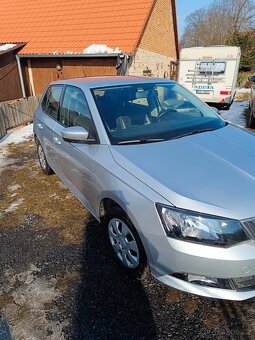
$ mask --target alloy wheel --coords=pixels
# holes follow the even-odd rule
[[[119,260],[121,261],[122,265],[130,269],[135,269],[139,264],[140,258],[138,246],[135,238],[132,232],[129,228],[127,224],[117,218],[114,218],[109,221],[108,226],[108,233],[112,247]]]
[[[39,160],[41,167],[45,170],[47,166],[45,156],[41,145],[39,143],[38,148],[38,154]]]

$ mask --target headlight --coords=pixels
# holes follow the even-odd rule
[[[156,204],[160,216],[167,235],[169,237],[181,240],[218,246],[228,246],[247,240],[248,238],[239,221],[195,212],[184,210]]]

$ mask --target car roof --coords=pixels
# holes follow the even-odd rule
[[[156,83],[154,82],[161,83],[175,83],[174,81],[167,79],[154,78],[130,76],[101,76],[99,77],[87,77],[77,78],[62,80],[55,81],[50,83],[55,85],[60,84],[78,86],[82,88],[87,88],[91,89],[94,88],[112,86],[129,85],[133,84],[152,83]]]

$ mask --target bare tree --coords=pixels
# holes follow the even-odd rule
[[[186,19],[186,26],[182,38],[181,45],[186,47],[197,46],[206,46],[218,44],[225,44],[230,39],[231,39],[234,33],[253,28],[255,27],[255,0],[214,0],[208,8],[203,8],[192,13]]]

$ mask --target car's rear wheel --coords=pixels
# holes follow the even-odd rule
[[[37,144],[37,150],[39,162],[42,170],[46,175],[49,175],[53,173],[53,171],[51,167],[49,165],[46,158],[45,154],[41,145],[39,141]]]
[[[130,220],[126,214],[119,207],[115,206],[107,210],[106,215],[104,222],[105,226],[107,227],[110,244],[118,264],[126,271],[138,274],[142,273],[146,265],[146,257],[144,249],[142,243],[138,234],[135,228]]]

